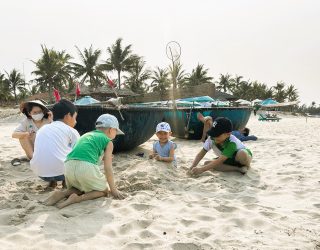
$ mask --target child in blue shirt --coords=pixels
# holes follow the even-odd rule
[[[154,143],[153,146],[153,153],[148,157],[151,159],[155,158],[158,161],[171,162],[175,163],[175,157],[174,152],[176,147],[175,143],[170,140],[169,139],[172,133],[171,134],[171,129],[169,124],[165,122],[162,122],[157,125],[156,130],[156,134],[159,140]]]

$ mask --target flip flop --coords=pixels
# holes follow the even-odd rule
[[[22,165],[21,164],[21,160],[19,158],[15,158],[11,161],[11,165],[14,166]]]

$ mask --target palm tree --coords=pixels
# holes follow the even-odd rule
[[[289,102],[298,101],[299,97],[297,90],[296,88],[295,90],[294,84],[293,86],[292,84],[288,86],[286,90],[286,95],[287,97]]]
[[[233,89],[234,89],[243,84],[247,83],[247,81],[242,80],[243,78],[243,76],[239,76],[237,75],[229,81],[230,87],[229,85],[229,89],[232,93]]]
[[[5,80],[5,75],[1,73],[0,74],[0,100],[3,101],[8,101],[8,99],[9,99],[11,95],[10,90],[10,86],[8,82],[6,81]]]
[[[286,92],[284,88],[285,87],[285,83],[281,81],[276,83],[278,84],[277,85],[273,87],[275,91],[274,94],[274,98],[279,102],[283,102],[286,98]]]
[[[69,61],[72,57],[64,51],[59,52],[52,49],[47,49],[46,46],[42,45],[42,55],[40,59],[36,62],[32,61],[36,66],[36,70],[31,73],[35,74],[37,78],[34,80],[38,83],[40,91],[48,91],[50,100],[52,103],[52,86],[63,91],[68,87],[68,81],[71,77],[72,69]]]
[[[153,92],[160,92],[161,96],[170,86],[170,82],[168,78],[169,74],[167,70],[168,69],[162,69],[158,67],[153,71],[151,77],[152,81],[150,87],[148,88],[152,89]]]
[[[176,86],[173,86],[174,89],[178,86],[179,87],[183,87],[185,84],[186,80],[187,80],[185,71],[183,70],[182,69],[182,65],[179,60],[172,65],[169,66],[169,70],[170,78],[171,83],[174,85],[175,82]]]
[[[187,77],[185,85],[188,86],[193,86],[207,83],[211,83],[213,79],[213,77],[208,76],[208,69],[203,69],[204,65],[202,64],[203,65],[198,64],[194,70],[193,68],[191,75],[188,77]]]
[[[146,83],[144,82],[150,78],[151,72],[148,70],[144,69],[145,65],[145,61],[141,58],[140,58],[136,60],[135,61],[129,70],[129,75],[124,77],[126,84],[133,92],[138,93],[143,93],[146,88]]]
[[[7,86],[9,86],[9,91],[14,95],[15,103],[18,104],[17,91],[21,92],[25,91],[25,82],[20,73],[15,69],[13,69],[10,73],[6,72],[7,77],[5,78],[5,82],[7,82]]]
[[[122,45],[122,38],[120,38],[116,40],[116,42],[112,46],[107,48],[107,52],[108,52],[110,57],[103,66],[104,69],[108,71],[112,71],[113,70],[117,71],[118,79],[118,87],[120,90],[121,82],[121,72],[124,71],[129,71],[132,66],[134,62],[138,58],[137,56],[132,54],[131,47],[133,45],[128,45],[123,50]]]
[[[246,100],[250,100],[251,98],[252,87],[252,83],[245,81],[241,81],[241,83],[240,83],[233,88],[233,90],[232,94],[238,98],[244,99]]]
[[[217,90],[223,90],[224,93],[225,91],[225,93],[231,90],[232,88],[232,86],[231,75],[230,75],[227,73],[226,75],[220,74],[220,78],[218,82],[217,81],[218,87],[217,85]]]
[[[101,65],[98,64],[98,60],[101,54],[101,50],[98,49],[93,51],[92,44],[89,49],[84,49],[83,54],[77,46],[76,47],[81,60],[81,64],[76,63],[72,63],[74,74],[76,78],[81,77],[80,84],[81,86],[89,77],[89,80],[90,86],[95,87],[101,86],[101,81],[98,80],[104,79],[104,77]]]

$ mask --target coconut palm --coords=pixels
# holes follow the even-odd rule
[[[46,46],[42,45],[42,54],[41,58],[36,61],[32,61],[36,66],[36,70],[31,73],[37,76],[35,80],[39,86],[40,91],[48,91],[50,100],[52,103],[52,88],[54,87],[60,90],[64,91],[68,86],[68,81],[71,77],[72,69],[69,61],[72,57],[64,51],[56,51],[53,49],[47,49]]]
[[[18,104],[18,91],[21,92],[25,91],[25,82],[20,73],[15,69],[13,69],[10,73],[6,72],[6,77],[4,81],[8,84],[6,85],[9,86],[9,91],[13,94],[14,98],[16,104]]]
[[[217,89],[218,90],[223,90],[224,93],[225,91],[225,93],[232,90],[233,83],[232,83],[231,79],[231,75],[230,75],[227,73],[226,75],[220,74],[220,77],[217,83],[218,84]]]
[[[186,76],[187,76],[185,72],[182,68],[182,63],[181,65],[180,61],[176,61],[174,64],[169,66],[169,69],[170,81],[173,85],[174,90],[178,85],[178,87],[183,87],[185,84],[187,80]],[[174,86],[175,84],[176,86]]]
[[[194,70],[193,68],[191,75],[186,79],[185,86],[193,86],[207,83],[211,83],[213,79],[213,77],[208,76],[208,69],[204,69],[204,65],[202,64],[203,65],[198,64]]]
[[[285,83],[281,81],[279,82],[277,82],[276,86],[273,87],[273,88],[275,92],[274,91],[274,95],[273,97],[279,102],[284,102],[284,101],[286,98],[286,92],[284,88],[285,88]]]
[[[242,80],[243,78],[243,76],[239,76],[237,74],[234,78],[230,79],[229,84],[230,84],[229,88],[232,93],[233,91],[233,89],[236,88],[241,85],[247,83],[247,81]]]
[[[149,87],[152,91],[153,92],[160,92],[160,94],[163,94],[170,86],[170,82],[168,78],[169,74],[167,70],[168,69],[162,69],[159,67],[157,67],[156,70],[153,71],[151,77],[152,81]]]
[[[80,85],[82,85],[88,80],[89,80],[90,86],[95,87],[101,86],[101,80],[104,79],[103,71],[102,70],[102,66],[98,64],[98,60],[101,55],[101,50],[98,49],[93,51],[92,44],[89,49],[85,48],[83,52],[79,51],[81,50],[76,46],[81,62],[81,64],[76,63],[72,63],[73,68],[74,72],[74,76],[77,78],[81,77],[82,79],[80,81]]]
[[[138,58],[137,56],[132,54],[131,47],[132,45],[125,46],[123,49],[122,44],[122,39],[120,38],[116,40],[116,42],[112,46],[107,48],[107,52],[108,52],[110,57],[103,66],[104,69],[108,71],[112,71],[113,70],[117,71],[118,79],[118,87],[120,90],[121,82],[121,72],[125,71],[129,71],[132,66],[134,62]]]
[[[126,85],[134,92],[137,93],[142,93],[145,91],[146,87],[146,81],[151,78],[150,77],[151,73],[148,69],[144,69],[145,65],[145,61],[141,58],[135,60],[129,70],[129,75],[124,77]]]
[[[5,75],[1,73],[0,74],[0,98],[1,102],[5,101],[9,101],[8,100],[10,97],[11,96],[9,83],[6,81],[5,80]]]
[[[245,81],[241,81],[240,83],[233,88],[233,90],[232,94],[238,98],[241,99],[249,100],[253,98],[251,97],[252,87],[252,83]]]
[[[289,102],[298,101],[299,98],[297,90],[294,86],[294,84],[293,86],[292,84],[288,86],[286,90],[286,95]]]

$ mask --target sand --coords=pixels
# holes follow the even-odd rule
[[[248,126],[255,135],[259,137],[258,141],[245,143],[253,151],[254,157],[252,167],[246,175],[235,173],[206,172],[194,179],[186,175],[186,170],[201,147],[201,142],[173,138],[178,145],[178,168],[169,167],[166,164],[147,159],[147,154],[151,149],[154,138],[130,152],[115,154],[114,159],[114,172],[119,189],[129,196],[121,201],[110,198],[101,198],[72,205],[60,210],[53,206],[48,207],[40,203],[49,196],[49,192],[44,190],[45,183],[35,176],[29,168],[29,162],[14,167],[9,163],[12,158],[24,155],[17,140],[11,139],[11,133],[17,125],[18,115],[2,118],[0,124],[0,249],[183,249],[320,249],[320,132],[320,119],[295,117],[286,116],[279,122],[259,122],[256,117],[251,117]],[[211,152],[206,155],[205,159],[210,159],[215,155]],[[145,152],[145,157],[134,156],[139,152]]]

